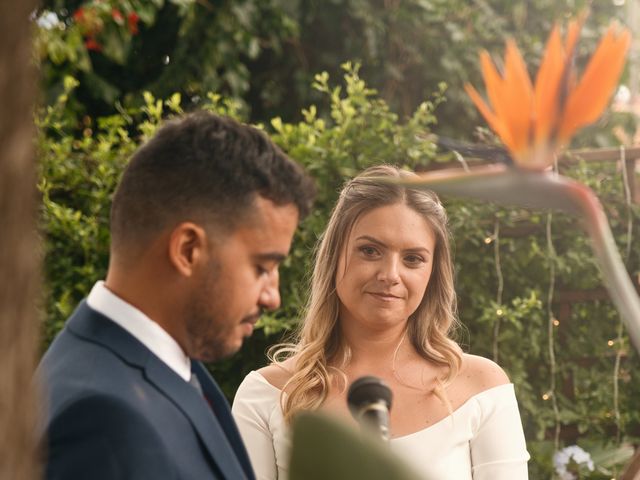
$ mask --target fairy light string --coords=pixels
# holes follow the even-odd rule
[[[629,180],[626,165],[626,150],[623,144],[620,147],[620,157],[623,185],[625,197],[625,202],[627,217],[627,238],[625,253],[625,262],[627,263],[629,260],[631,252],[631,243],[633,231],[632,202]]]
[[[621,317],[618,322],[616,343],[617,349],[614,365],[613,378],[613,398],[614,418],[616,426],[616,443],[620,444],[622,436],[622,427],[619,403],[619,392],[620,370],[621,361],[624,354],[624,331]],[[620,166],[622,177],[623,188],[625,199],[627,219],[627,229],[625,255],[625,262],[627,266],[630,258],[633,232],[632,201],[626,165],[626,151],[624,145],[620,145]]]
[[[500,221],[496,216],[494,227],[493,239],[494,241],[494,261],[498,286],[497,285],[496,302],[497,307],[496,314],[496,319],[494,324],[493,339],[493,361],[498,363],[499,359],[499,338],[501,323],[501,318],[504,313],[502,309],[502,301],[504,285],[504,281],[501,264],[500,249]]]
[[[555,354],[555,338],[554,331],[557,321],[553,312],[552,302],[554,298],[556,275],[556,253],[552,238],[552,225],[553,215],[550,210],[547,214],[546,229],[546,237],[548,257],[549,275],[549,285],[547,295],[547,308],[548,324],[547,326],[550,382],[548,392],[543,395],[543,400],[551,400],[554,417],[554,449],[556,452],[559,448],[560,431],[561,429],[559,410],[556,397],[556,382],[557,366]],[[554,156],[553,174],[558,176],[558,163],[557,156]]]

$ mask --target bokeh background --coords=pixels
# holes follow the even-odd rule
[[[575,61],[581,68],[612,18],[639,32],[640,8],[636,0],[535,0],[519,2],[500,0],[46,0],[32,15],[36,35],[34,57],[41,74],[41,93],[36,119],[45,281],[42,295],[43,351],[96,280],[104,278],[108,260],[108,217],[111,194],[130,155],[166,118],[197,109],[209,109],[259,126],[316,177],[319,193],[314,213],[302,224],[281,274],[283,308],[262,318],[259,329],[234,358],[209,367],[231,400],[245,373],[266,364],[265,350],[292,333],[305,300],[314,247],[344,181],[370,165],[389,162],[420,171],[482,162],[437,147],[441,137],[491,146],[497,144],[462,89],[466,81],[481,86],[478,52],[484,48],[498,59],[509,36],[515,38],[533,74],[536,70],[551,27],[590,7]],[[503,366],[515,384],[531,456],[531,479],[558,478],[553,453],[577,444],[592,456],[595,469],[573,465],[578,478],[614,478],[640,440],[640,364],[604,288],[585,234],[574,218],[549,212],[514,209],[442,198],[449,212],[454,241],[459,315],[465,327],[457,336],[466,351],[492,358]],[[575,138],[570,150],[558,160],[559,171],[592,187],[602,199],[622,256],[636,286],[640,275],[640,231],[636,166],[638,135],[640,48],[635,38],[621,85],[606,116]]]

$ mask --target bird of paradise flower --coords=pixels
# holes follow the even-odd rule
[[[505,205],[533,208],[557,209],[579,216],[592,241],[592,247],[611,298],[621,314],[634,347],[640,352],[640,300],[622,262],[601,204],[594,192],[585,185],[549,171],[558,149],[567,145],[572,135],[580,128],[596,121],[608,104],[623,68],[631,37],[628,29],[612,24],[604,35],[579,80],[573,61],[580,31],[586,15],[568,24],[566,39],[563,44],[559,26],[554,27],[549,37],[535,83],[531,82],[526,66],[514,41],[507,41],[503,72],[499,72],[486,52],[479,54],[489,105],[471,84],[465,86],[470,97],[490,126],[501,139],[514,159],[514,168],[500,164],[477,168],[470,171],[446,170],[424,174],[419,178],[400,182],[410,187],[429,189],[439,194],[490,201]]]
[[[513,154],[515,163],[522,168],[535,170],[547,167],[553,162],[553,153],[560,147],[564,146],[578,129],[597,120],[607,105],[620,76],[630,42],[630,32],[614,24],[610,26],[589,62],[581,79],[577,82],[573,63],[578,38],[585,15],[569,24],[566,43],[562,43],[559,27],[555,26],[550,35],[534,86],[529,77],[526,66],[514,40],[507,41],[504,63],[504,74],[500,75],[487,52],[482,52],[480,56],[482,72],[487,92],[492,108],[487,105],[473,86],[466,84],[465,89],[483,116]]]

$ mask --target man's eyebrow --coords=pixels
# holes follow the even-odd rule
[[[279,252],[269,252],[265,253],[256,254],[253,256],[256,261],[265,262],[270,262],[281,263],[286,257],[286,255]]]
[[[386,248],[387,246],[385,243],[375,238],[368,235],[363,235],[356,238],[356,241],[361,240],[365,240],[378,245]],[[405,250],[409,252],[425,252],[430,255],[431,253],[429,249],[425,247],[418,246],[418,247],[409,248]]]

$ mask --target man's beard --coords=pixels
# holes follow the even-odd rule
[[[207,362],[215,362],[226,358],[234,354],[238,349],[230,346],[229,343],[232,339],[233,331],[228,329],[223,323],[220,327],[216,328],[220,324],[214,312],[207,311],[202,304],[192,304],[187,320],[187,330],[192,346],[192,351],[190,357]]]
[[[214,362],[228,357],[234,354],[239,349],[228,346],[228,342],[233,339],[233,333],[234,326],[228,323],[228,319],[218,317],[223,310],[224,302],[217,303],[211,299],[215,297],[216,293],[222,291],[218,287],[221,269],[217,262],[211,260],[206,277],[194,292],[192,298],[187,307],[186,326],[191,345],[189,357],[207,362]]]

